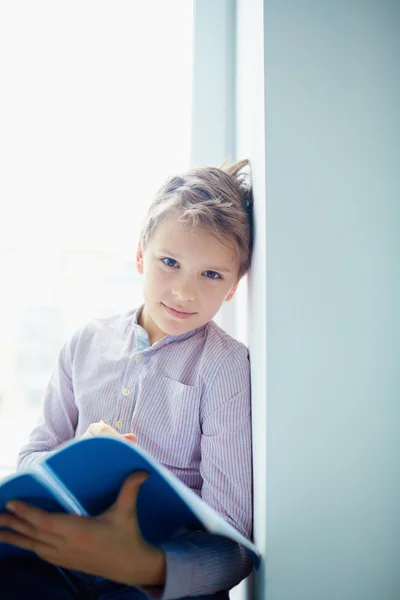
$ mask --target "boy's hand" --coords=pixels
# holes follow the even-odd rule
[[[81,439],[86,439],[90,437],[105,436],[109,436],[116,437],[120,439],[122,438],[131,442],[136,443],[137,439],[136,435],[132,433],[125,434],[121,434],[116,430],[102,420],[91,424]]]
[[[6,507],[14,514],[0,513],[0,526],[8,526],[12,531],[0,530],[0,540],[34,552],[43,559],[55,565],[102,577],[127,585],[162,585],[165,580],[165,557],[162,550],[147,543],[141,535],[137,520],[136,509],[137,493],[148,475],[142,472],[137,472],[126,479],[114,505],[102,515],[92,518],[60,514],[51,514],[18,501],[14,501]]]

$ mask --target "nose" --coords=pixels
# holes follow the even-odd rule
[[[181,303],[194,301],[195,297],[195,287],[193,283],[186,278],[180,278],[179,281],[175,281],[172,291],[172,295]]]

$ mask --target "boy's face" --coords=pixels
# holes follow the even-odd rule
[[[225,300],[230,300],[233,296],[238,283],[239,260],[232,248],[223,244],[205,231],[192,231],[187,225],[177,222],[176,217],[171,217],[160,223],[152,235],[145,250],[139,245],[137,255],[137,269],[144,277],[144,294],[145,304],[139,323],[148,331],[151,345],[166,335],[180,335],[204,325],[214,317]]]

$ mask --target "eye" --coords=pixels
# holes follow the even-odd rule
[[[167,266],[173,268],[175,268],[179,265],[178,264],[176,260],[169,257],[166,257],[161,259],[163,263]]]
[[[215,280],[219,279],[223,279],[222,278],[217,272],[208,270],[209,271],[205,271],[204,274],[207,278],[211,279],[215,279]]]

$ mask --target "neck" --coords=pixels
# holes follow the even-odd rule
[[[138,318],[138,324],[145,329],[149,336],[150,345],[154,344],[167,335],[162,331],[151,318],[146,309],[145,304]]]

